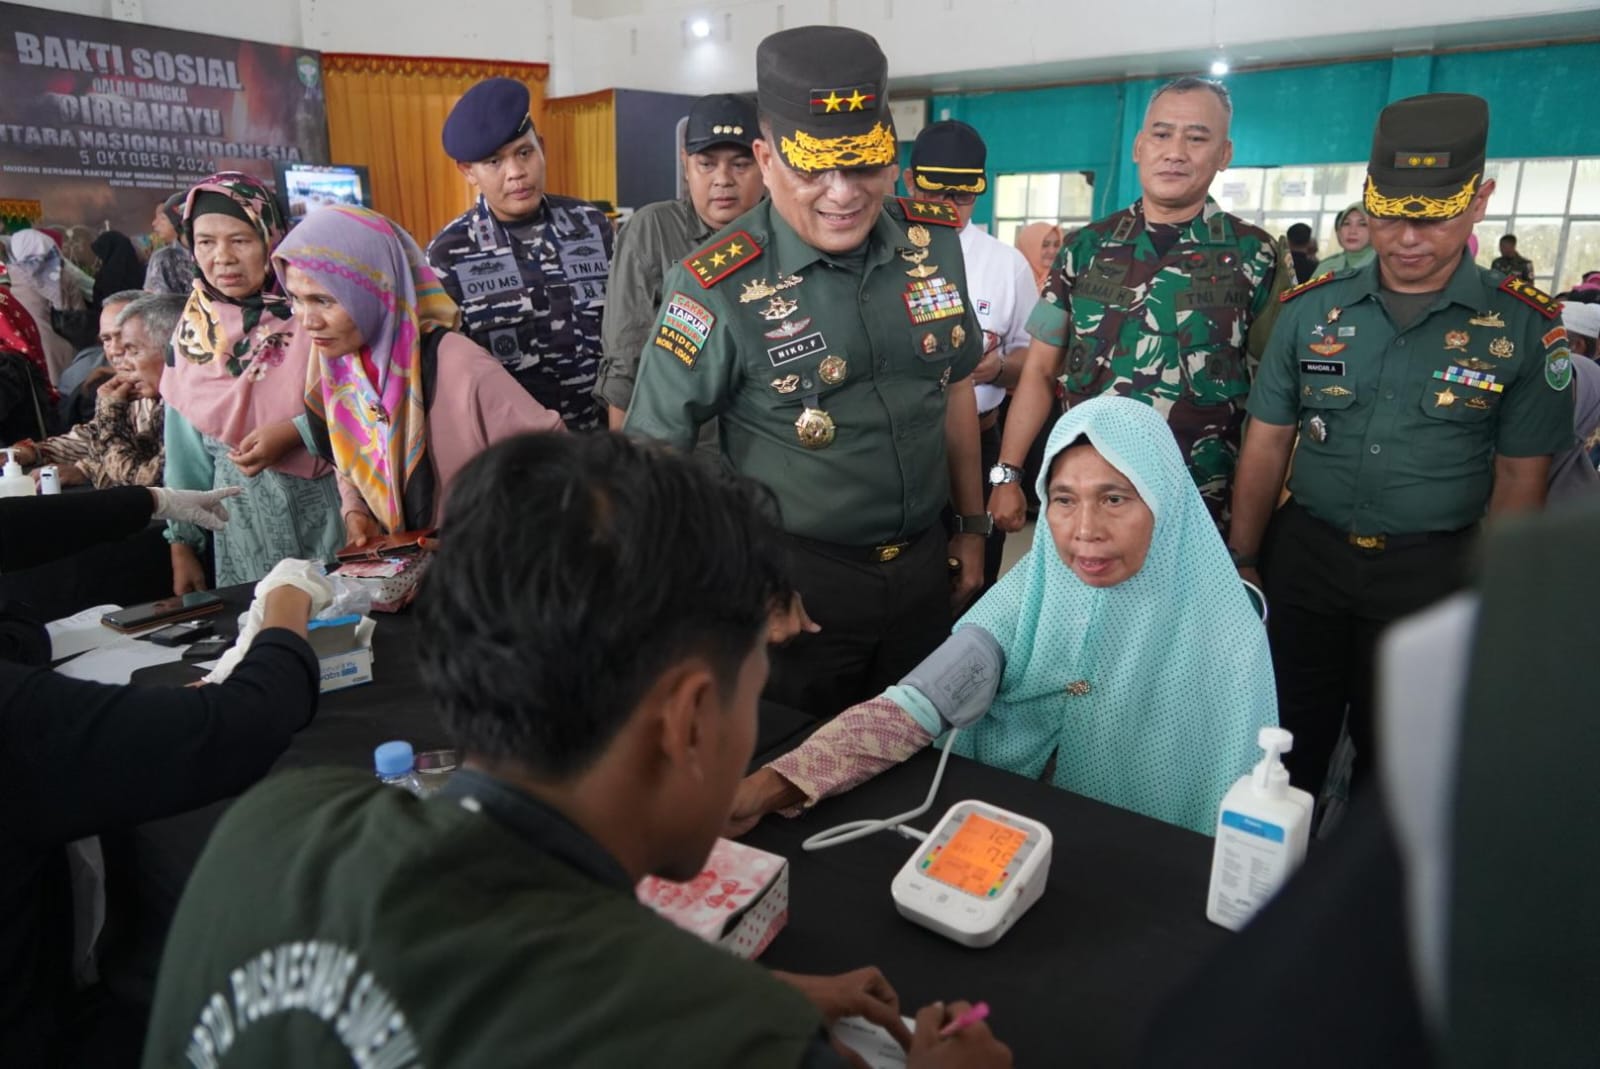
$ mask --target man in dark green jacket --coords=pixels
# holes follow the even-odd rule
[[[144,1059],[145,1066],[462,1066],[840,1066],[821,1026],[838,1015],[864,1015],[909,1040],[911,1066],[1008,1066],[1010,1053],[979,1025],[942,1040],[937,1032],[964,1004],[927,1006],[907,1037],[893,990],[874,969],[834,978],[778,978],[660,919],[634,899],[633,887],[647,873],[683,881],[697,875],[730,811],[733,793],[752,755],[773,610],[792,596],[777,540],[750,485],[710,474],[684,456],[607,435],[529,435],[499,444],[472,463],[455,484],[438,554],[419,602],[421,674],[464,761],[444,794],[424,801],[353,771],[322,769],[277,776],[237,802],[217,829],[186,890],[165,953]]]

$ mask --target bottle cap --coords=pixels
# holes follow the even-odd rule
[[[405,741],[390,741],[377,746],[374,751],[374,760],[377,774],[385,777],[399,775],[412,771],[414,766],[414,754],[412,745]]]

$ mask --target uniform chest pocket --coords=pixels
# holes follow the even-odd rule
[[[938,320],[912,328],[909,335],[911,347],[924,363],[936,365],[946,365],[967,341],[967,330],[962,317],[952,317],[942,320]]]
[[[1451,382],[1433,379],[1423,388],[1420,404],[1424,415],[1443,423],[1465,426],[1481,424],[1489,420],[1500,404],[1501,394]]]

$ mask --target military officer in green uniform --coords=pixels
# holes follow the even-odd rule
[[[756,59],[761,136],[753,147],[771,198],[736,220],[667,276],[664,302],[640,369],[625,428],[688,450],[705,420],[719,420],[722,451],[735,469],[764,483],[773,493],[788,538],[799,592],[814,627],[774,653],[768,698],[827,717],[897,681],[949,634],[953,569],[958,564],[955,598],[961,603],[982,579],[984,538],[991,525],[983,511],[976,406],[969,376],[981,356],[982,333],[967,292],[956,213],[947,205],[888,199],[898,175],[895,138],[885,96],[887,60],[872,37],[849,28],[812,26],[776,33],[761,42]],[[939,513],[950,500],[961,528],[947,543]]]
[[[1373,772],[1373,654],[1382,628],[1457,589],[1477,525],[1488,516],[1543,507],[1551,456],[1574,443],[1571,358],[1556,301],[1519,279],[1477,267],[1463,251],[1474,224],[1483,218],[1495,182],[1483,180],[1489,110],[1482,98],[1460,94],[1433,94],[1400,101],[1385,108],[1377,123],[1364,197],[1376,260],[1360,268],[1314,279],[1282,295],[1283,309],[1251,392],[1249,425],[1235,485],[1230,546],[1243,573],[1264,576],[1281,724],[1296,735],[1288,766],[1298,785],[1315,792],[1321,784],[1347,709],[1359,784]],[[1275,510],[1297,436],[1289,501]]]
[[[1022,469],[1033,441],[1058,410],[1054,392],[1060,383],[1066,407],[1108,392],[1148,402],[1165,416],[1212,515],[1223,526],[1251,381],[1247,355],[1260,357],[1277,311],[1273,296],[1293,282],[1293,269],[1265,231],[1223,211],[1207,192],[1213,179],[1231,161],[1231,101],[1221,83],[1187,76],[1165,85],[1153,96],[1133,149],[1143,196],[1130,207],[1082,228],[1060,252],[1027,327],[1033,339],[1006,421],[998,465],[990,472],[990,508],[1001,529],[1017,531],[1025,520]]]

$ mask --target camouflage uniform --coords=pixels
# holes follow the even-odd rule
[[[1266,232],[1226,213],[1209,196],[1201,215],[1179,231],[1176,241],[1163,255],[1151,240],[1140,202],[1081,229],[1057,257],[1041,300],[1028,320],[1028,332],[1043,342],[1067,348],[1063,379],[1066,406],[1106,393],[1130,396],[1150,404],[1165,415],[1213,517],[1225,525],[1250,383],[1246,353],[1259,360],[1278,310],[1274,295],[1290,285],[1293,273]]]
[[[546,194],[538,213],[526,223],[507,224],[496,219],[481,196],[474,207],[445,227],[428,246],[427,257],[449,295],[462,307],[464,332],[498,359],[537,401],[560,414],[569,430],[585,430],[605,425],[603,408],[592,395],[601,353],[601,327],[614,235],[605,214],[583,201]]]

